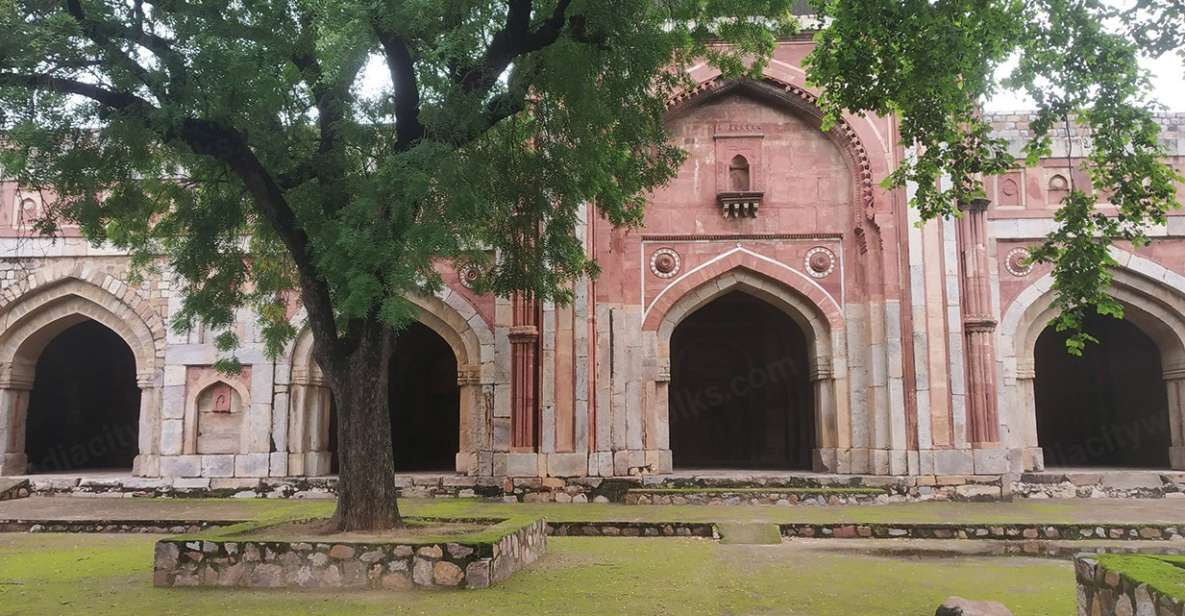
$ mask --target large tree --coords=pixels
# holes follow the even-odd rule
[[[173,326],[227,328],[243,305],[259,314],[270,352],[277,353],[295,333],[287,317],[289,297],[300,298],[339,416],[340,481],[337,520],[342,529],[382,528],[398,523],[386,394],[387,367],[398,328],[413,316],[407,294],[432,292],[442,284],[436,268],[443,261],[479,266],[481,290],[565,300],[571,280],[597,273],[575,233],[583,203],[591,203],[616,226],[640,222],[646,192],[671,179],[683,157],[664,131],[665,104],[684,83],[686,65],[707,59],[734,77],[759,74],[778,36],[789,33],[791,0],[172,0],[0,0],[0,124],[6,176],[55,195],[39,225],[50,234],[63,219],[78,222],[88,238],[127,248],[139,267],[155,267],[163,257],[184,282],[183,305]],[[1086,191],[1074,190],[1058,214],[1064,224],[1037,254],[1053,262],[1067,328],[1090,307],[1117,312],[1107,297],[1107,245],[1118,239],[1141,243],[1145,224],[1162,221],[1174,198],[1137,54],[1141,49],[1161,52],[1181,42],[1157,20],[1182,17],[1175,2],[1146,0],[1125,16],[1093,0],[815,0],[818,49],[809,58],[809,74],[831,119],[844,112],[897,113],[901,137],[914,154],[891,177],[891,185],[917,184],[915,204],[927,218],[956,214],[955,204],[982,196],[981,178],[1014,164],[976,112],[1000,86],[995,77],[1005,60],[1018,62],[1006,85],[1030,92],[1039,109],[1030,156],[1042,156],[1060,122],[1078,122],[1096,131],[1088,162],[1095,186],[1109,189],[1120,214],[1100,217]],[[389,74],[389,87],[376,97],[359,86],[363,67],[378,64]],[[239,342],[225,333],[217,341],[229,353]]]
[[[259,314],[269,351],[276,354],[296,333],[287,316],[290,296],[299,297],[313,336],[313,354],[335,398],[339,430],[338,526],[346,531],[398,525],[386,382],[397,329],[414,315],[407,294],[434,292],[442,283],[436,267],[442,260],[481,266],[480,289],[501,294],[522,290],[541,298],[566,299],[571,279],[596,272],[575,232],[583,204],[592,203],[616,225],[640,222],[645,192],[672,178],[682,158],[663,131],[664,103],[685,79],[678,67],[704,57],[735,75],[757,72],[791,21],[790,0],[665,1],[541,0],[0,0],[0,95],[6,176],[56,196],[38,224],[48,234],[63,220],[77,221],[88,238],[129,249],[140,267],[156,267],[162,255],[186,286],[174,326],[185,331],[199,323],[229,332],[237,307],[249,306]],[[389,77],[387,91],[368,97],[359,76],[368,63],[381,66]],[[226,332],[216,342],[229,354],[239,342]]]

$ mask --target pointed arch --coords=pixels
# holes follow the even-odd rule
[[[491,410],[485,402],[484,388],[492,385],[497,377],[494,360],[494,336],[489,326],[477,310],[462,294],[446,287],[433,296],[412,295],[407,297],[418,309],[416,320],[431,329],[447,343],[455,355],[457,366],[457,381],[460,388],[460,450],[457,457],[457,472],[476,472],[477,453],[488,441]],[[296,319],[300,332],[293,343],[290,356],[291,382],[288,423],[289,473],[296,475],[320,475],[329,473],[331,456],[329,438],[331,397],[322,372],[313,359],[311,330],[303,325],[302,311]]]
[[[848,380],[843,321],[837,302],[819,287],[801,279],[794,271],[769,262],[748,251],[735,251],[667,288],[667,296],[657,298],[648,311],[642,329],[653,337],[655,358],[658,364],[654,413],[659,434],[657,441],[660,448],[669,450],[669,421],[670,341],[675,329],[686,317],[713,300],[727,293],[739,291],[763,300],[790,317],[805,335],[808,348],[807,357],[813,392],[815,437],[814,470],[836,470],[837,450],[850,448],[850,414],[847,394]]]
[[[1174,469],[1185,469],[1185,278],[1152,260],[1112,247],[1111,254],[1120,265],[1114,269],[1110,294],[1125,306],[1125,318],[1147,335],[1155,344],[1160,354],[1162,376],[1168,390],[1169,416],[1171,439],[1170,462]],[[1039,470],[1044,467],[1044,457],[1038,439],[1036,423],[1035,376],[1035,351],[1037,339],[1058,315],[1051,274],[1046,274],[1022,291],[1005,311],[999,327],[1000,359],[1004,382],[999,394],[1000,408],[1012,411],[1001,416],[1011,447],[1023,449],[1026,469]]]
[[[141,390],[138,454],[134,468],[136,474],[155,474],[153,462],[156,445],[157,407],[165,347],[165,327],[152,306],[133,287],[104,272],[86,271],[80,265],[73,268],[35,272],[0,294],[0,475],[22,473],[26,467],[24,428],[30,392],[33,387],[37,362],[46,346],[59,334],[71,327],[88,320],[95,321],[113,332],[127,344],[134,358],[137,383]]]

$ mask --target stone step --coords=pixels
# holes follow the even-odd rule
[[[777,545],[782,543],[782,535],[778,525],[769,523],[722,522],[715,525],[722,544],[754,545]]]

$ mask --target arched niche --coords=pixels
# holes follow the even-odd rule
[[[183,445],[184,453],[209,455],[251,453],[244,446],[243,432],[246,415],[251,403],[250,394],[242,378],[227,378],[211,370],[188,387],[187,395]]]

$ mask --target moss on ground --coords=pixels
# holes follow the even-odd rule
[[[953,558],[891,558],[833,551],[824,546],[796,543],[768,546],[723,545],[698,539],[553,538],[544,557],[500,586],[485,591],[446,591],[327,593],[194,589],[158,589],[151,586],[152,535],[73,535],[0,535],[0,615],[36,616],[80,612],[96,616],[136,613],[197,616],[237,613],[266,616],[382,614],[526,616],[546,614],[717,615],[721,614],[838,616],[855,613],[928,614],[949,594],[1004,601],[1017,616],[1073,613],[1075,599],[1073,571],[1069,562],[1018,558],[959,557]]]
[[[1185,602],[1185,557],[1164,555],[1110,554],[1097,555],[1098,563],[1107,569],[1121,574],[1138,583],[1143,583],[1181,602]]]

